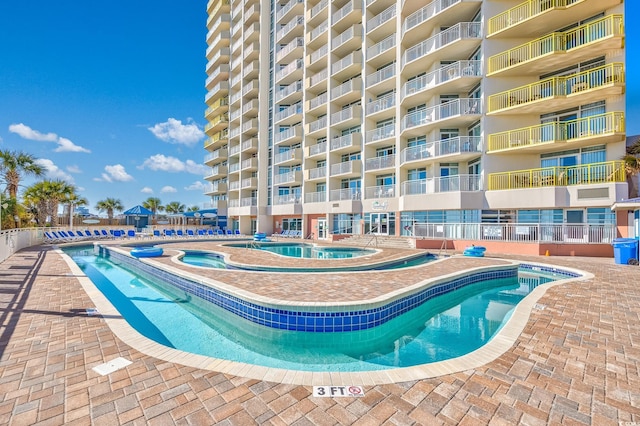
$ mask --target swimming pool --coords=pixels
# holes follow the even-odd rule
[[[178,256],[176,260],[189,265],[201,267],[221,269],[232,269],[271,272],[321,272],[329,270],[332,272],[346,271],[384,270],[410,267],[424,264],[432,261],[437,258],[431,254],[415,254],[398,259],[371,264],[357,265],[340,265],[333,263],[318,267],[307,266],[301,267],[282,267],[267,265],[253,265],[232,263],[228,263],[223,255],[212,251],[182,249],[183,254]],[[245,247],[238,245],[231,245],[234,247]],[[343,248],[337,248],[337,253]],[[326,253],[333,253],[329,249]]]
[[[475,283],[442,297],[433,298],[408,311],[394,316],[383,323],[369,328],[353,327],[354,331],[324,332],[300,332],[264,326],[246,317],[232,315],[225,309],[142,271],[131,271],[125,262],[93,255],[90,250],[71,248],[65,250],[135,328],[144,335],[166,346],[218,358],[272,367],[310,371],[369,371],[429,363],[462,355],[482,346],[495,334],[518,301],[536,287],[556,278],[543,273],[529,273],[533,268],[523,268],[519,281],[512,277],[498,278],[485,283]],[[278,312],[279,318],[286,313]]]
[[[305,243],[279,243],[269,242],[265,243],[261,242],[252,242],[241,244],[225,244],[229,247],[246,248],[265,251],[283,256],[307,259],[348,259],[358,257],[374,255],[377,251],[373,249],[360,248],[356,247],[346,247],[324,246]]]

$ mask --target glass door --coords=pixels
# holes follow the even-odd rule
[[[318,221],[318,239],[326,239],[327,237],[327,222],[326,218],[319,218]]]
[[[371,213],[371,218],[370,229],[372,234],[379,235],[389,235],[388,222],[388,213]]]
[[[567,242],[587,242],[588,240],[587,226],[585,225],[584,214],[584,210],[567,210],[565,213],[565,225],[564,240]]]

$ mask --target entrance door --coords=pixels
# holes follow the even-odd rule
[[[565,214],[565,226],[564,238],[566,242],[586,242],[588,239],[587,228],[584,224],[584,210],[567,210]]]
[[[326,239],[327,237],[327,222],[326,218],[319,218],[317,223],[318,229],[318,239]]]
[[[371,221],[370,225],[371,233],[377,235],[388,235],[389,232],[388,227],[388,213],[371,213]]]

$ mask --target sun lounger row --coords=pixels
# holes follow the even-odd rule
[[[151,234],[147,233],[137,233],[133,230],[115,230],[95,229],[93,230],[75,230],[77,231],[68,230],[48,231],[44,232],[45,240],[44,242],[49,244],[58,243],[64,243],[85,240],[116,239],[125,238],[131,239],[138,238],[210,238],[233,237],[240,237],[244,235],[238,230],[223,230],[203,229],[195,230],[191,229],[185,230],[177,229],[153,230]]]
[[[296,230],[284,230],[284,231],[280,233],[276,233],[272,234],[272,237],[276,237],[295,238],[301,238],[302,236],[302,231]]]

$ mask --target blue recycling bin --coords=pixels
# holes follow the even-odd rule
[[[638,257],[638,240],[631,238],[617,238],[613,240],[614,258],[616,264],[621,264],[628,265],[630,259],[634,259],[637,265]]]

